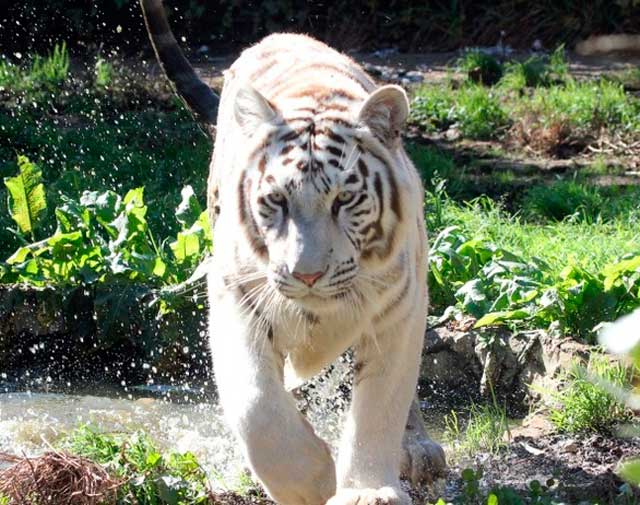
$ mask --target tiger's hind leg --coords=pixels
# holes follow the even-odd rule
[[[328,445],[316,435],[308,422],[297,410],[292,396],[283,387],[283,359],[275,351],[269,339],[268,330],[255,325],[252,311],[242,310],[234,296],[227,292],[218,292],[210,288],[210,334],[215,376],[220,400],[226,418],[238,438],[250,468],[272,498],[282,505],[322,505],[334,494],[336,485],[335,467]]]
[[[414,486],[424,482],[429,483],[435,479],[444,475],[446,468],[446,460],[444,451],[440,445],[428,436],[421,413],[417,392],[411,406],[403,439],[403,456],[401,466],[401,475],[410,480]]]

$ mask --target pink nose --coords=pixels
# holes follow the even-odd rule
[[[308,285],[306,286],[312,287],[319,278],[323,276],[324,272],[317,272],[309,274],[301,273],[293,271],[292,276],[297,279]]]

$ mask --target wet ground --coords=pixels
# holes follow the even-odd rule
[[[0,452],[34,456],[49,448],[80,424],[94,425],[106,432],[131,432],[140,428],[151,434],[160,446],[166,449],[193,452],[210,476],[218,504],[270,503],[258,487],[245,489],[242,495],[236,494],[245,467],[239,450],[223,421],[219,408],[211,403],[176,403],[146,396],[118,398],[112,396],[14,392],[0,395]],[[600,435],[570,437],[554,434],[543,417],[536,417],[513,429],[508,447],[496,454],[479,453],[470,458],[449,453],[450,467],[447,477],[432,485],[412,489],[406,482],[407,490],[423,503],[441,496],[452,499],[459,494],[462,486],[460,475],[465,468],[483,469],[484,474],[480,482],[481,489],[488,490],[496,486],[508,486],[523,492],[534,479],[544,484],[553,478],[552,493],[567,503],[576,503],[597,498],[609,504],[618,493],[622,482],[615,473],[620,461],[640,454],[640,438],[605,437]],[[323,408],[323,412],[310,407],[309,415],[316,429],[336,447],[340,413]],[[439,426],[444,412],[432,413],[431,426]],[[433,437],[441,440],[443,431],[439,428],[430,430]]]

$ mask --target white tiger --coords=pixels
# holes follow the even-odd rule
[[[442,449],[426,437],[415,401],[402,451],[403,436],[417,381],[427,310],[427,247],[420,178],[401,145],[400,131],[409,112],[407,96],[399,86],[378,87],[355,62],[317,41],[303,35],[277,34],[244,51],[226,73],[217,119],[217,131],[209,181],[210,207],[215,213],[213,266],[208,274],[210,341],[217,387],[225,415],[243,447],[248,464],[273,500],[286,505],[407,504],[411,501],[400,485],[400,469],[417,481],[445,468]],[[294,399],[284,386],[285,376],[294,384],[311,377],[351,346],[355,354],[354,388],[336,465],[329,449],[295,407]],[[199,80],[178,49],[164,17],[160,0],[142,0],[151,37],[165,70],[187,102],[207,122],[218,100]]]

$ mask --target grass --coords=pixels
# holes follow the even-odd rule
[[[560,432],[573,434],[594,432],[610,434],[619,424],[631,421],[633,416],[630,410],[609,392],[607,384],[626,389],[630,388],[632,379],[632,372],[630,368],[601,354],[592,353],[586,367],[576,364],[567,372],[564,378],[564,386],[558,392],[548,393],[552,403],[549,416],[556,429]]]
[[[610,198],[610,220],[584,219],[547,220],[552,210],[544,207],[544,202],[558,200],[557,196],[545,186],[531,189],[532,193],[523,200],[532,219],[525,218],[522,212],[515,214],[506,211],[499,203],[487,197],[483,197],[461,204],[447,197],[431,195],[427,197],[427,217],[431,234],[437,233],[447,226],[457,226],[465,234],[495,243],[528,261],[539,258],[549,265],[549,270],[559,274],[570,259],[587,269],[599,270],[608,262],[629,254],[640,254],[640,217],[638,205],[630,205],[627,212],[616,212],[620,201],[615,197]],[[538,192],[542,194],[543,202],[536,200]],[[542,215],[537,219],[538,207]]]
[[[535,56],[523,61],[512,61],[502,64],[489,55],[476,51],[469,52],[458,61],[458,69],[467,73],[467,77],[462,84],[456,85],[451,82],[435,85],[426,85],[417,90],[412,107],[411,122],[428,131],[444,131],[454,126],[464,138],[485,140],[503,138],[538,151],[552,153],[562,144],[576,144],[582,148],[592,140],[604,134],[609,135],[618,134],[633,136],[640,125],[640,100],[625,92],[624,85],[614,78],[579,81],[569,75],[562,45],[548,57]]]
[[[509,434],[509,427],[506,409],[498,404],[492,391],[492,403],[477,405],[479,404],[472,403],[467,413],[467,418],[463,429],[457,412],[453,411],[445,417],[445,427],[444,438],[452,447],[455,455],[472,456],[479,452],[497,453],[508,446],[505,436]]]

